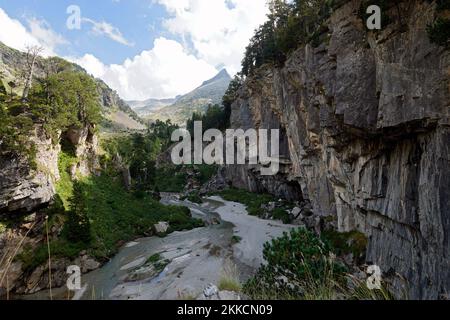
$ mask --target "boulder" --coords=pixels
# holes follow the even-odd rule
[[[218,294],[219,291],[217,287],[213,284],[209,284],[203,291],[203,294],[206,298],[210,298]]]
[[[170,226],[168,222],[159,222],[153,226],[155,233],[159,234],[163,234],[167,232]]]

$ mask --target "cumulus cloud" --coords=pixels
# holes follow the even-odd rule
[[[92,54],[88,53],[80,57],[68,58],[82,66],[90,73],[103,80],[126,100],[137,100],[151,98],[167,98],[188,92],[216,74],[219,68],[225,66],[231,74],[238,72],[245,49],[256,28],[266,19],[267,10],[264,0],[151,0],[164,6],[170,16],[162,23],[168,32],[183,39],[182,43],[162,37],[154,41],[153,48],[144,51],[132,58],[126,60],[121,64],[106,65]],[[0,7],[0,40],[9,46],[23,50],[28,45],[42,45],[45,49],[45,55],[53,55],[56,47],[65,43],[65,39],[53,31],[45,21],[36,19],[28,19],[28,29],[17,20],[11,19]],[[83,21],[92,25],[91,32],[98,35],[103,35],[123,45],[132,46],[133,44],[125,38],[118,28],[106,22],[85,18]]]
[[[38,42],[41,43],[44,48],[49,48],[53,49],[60,45],[67,44],[68,42],[66,39],[52,30],[50,25],[44,20],[40,20],[36,18],[32,17],[28,19],[29,28],[32,36],[37,39]]]
[[[50,25],[45,20],[41,20],[33,17],[27,19],[28,29],[18,20],[10,18],[4,10],[0,8],[0,41],[11,47],[24,51],[27,46],[40,46],[44,48],[43,55],[46,56],[54,56],[56,47],[67,42],[63,37],[52,30]]]
[[[170,32],[186,37],[189,37],[198,56],[200,58],[213,65],[225,65],[230,73],[235,73],[240,70],[240,65],[245,49],[256,28],[265,21],[267,13],[267,8],[264,0],[155,0],[160,4],[165,6],[171,17],[163,22],[165,26]]]
[[[74,58],[70,59],[83,67],[93,75],[102,79],[112,88],[116,90],[123,99],[130,100],[143,100],[151,97],[156,98],[166,98],[173,97],[181,93],[185,93],[200,85],[203,81],[212,77],[218,72],[213,66],[191,54],[187,53],[181,44],[175,41],[160,37],[154,41],[154,47],[150,50],[144,51],[132,59],[128,59],[122,64],[105,65],[93,55],[87,54],[78,59]]]
[[[87,18],[83,18],[83,21],[92,24],[92,32],[96,35],[104,35],[108,37],[112,40],[124,45],[129,46],[134,46],[134,43],[130,42],[124,37],[119,29],[111,24],[104,21],[99,22],[92,19]]]

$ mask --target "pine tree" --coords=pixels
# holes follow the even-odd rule
[[[89,243],[91,240],[90,226],[90,222],[87,213],[86,200],[83,191],[82,187],[79,182],[75,182],[73,189],[73,195],[70,200],[70,210],[68,213],[68,218],[66,224],[67,236],[68,240],[78,243]]]

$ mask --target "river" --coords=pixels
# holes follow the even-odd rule
[[[165,194],[162,201],[164,204],[181,205],[189,207],[194,217],[203,219],[206,223],[206,227],[182,232],[175,232],[163,238],[157,237],[142,238],[126,244],[111,260],[102,267],[82,277],[82,288],[70,298],[77,299],[149,300],[170,299],[198,299],[209,284],[217,285],[222,277],[234,278],[242,283],[250,277],[263,262],[262,250],[265,242],[280,236],[294,226],[271,220],[264,220],[248,215],[244,205],[226,201],[217,196],[205,198],[202,205],[179,200],[177,195]],[[165,263],[161,271],[147,270],[145,266],[149,258],[157,253]],[[65,288],[52,290],[53,297],[63,299],[67,293]],[[30,299],[48,299],[48,291],[26,297]],[[136,270],[140,272],[136,278]]]

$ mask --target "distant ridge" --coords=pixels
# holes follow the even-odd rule
[[[203,82],[201,86],[186,94],[172,99],[150,99],[143,101],[129,101],[128,103],[133,109],[137,113],[146,119],[153,121],[160,120],[165,121],[169,119],[175,124],[184,125],[194,112],[204,112],[209,105],[214,104],[220,104],[223,96],[227,89],[232,78],[228,73],[226,69],[222,69],[217,75],[210,79]]]

